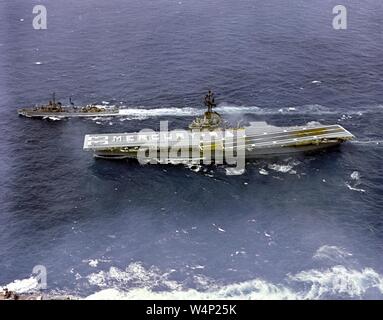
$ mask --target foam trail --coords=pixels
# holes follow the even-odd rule
[[[290,277],[292,280],[311,284],[310,289],[304,295],[304,299],[318,299],[327,295],[341,295],[348,296],[353,298],[360,297],[369,289],[376,288],[383,294],[383,277],[371,268],[365,268],[360,271],[346,268],[345,266],[339,265],[323,271],[319,270],[315,270],[304,271]]]
[[[268,168],[275,171],[285,173],[289,172],[293,167],[294,166],[288,165],[271,164],[267,166],[269,167]]]
[[[360,175],[358,171],[353,171],[350,176],[352,180],[352,184],[351,186],[351,182],[345,182],[345,184],[350,190],[355,191],[362,192],[362,193],[366,192],[366,190],[361,188],[357,188],[357,186],[361,184],[360,177]]]
[[[345,258],[353,256],[352,253],[347,252],[345,249],[334,246],[324,245],[319,248],[316,252],[313,257],[313,259],[320,260],[329,260],[337,262],[340,260],[343,262]]]
[[[319,105],[308,105],[296,107],[288,107],[279,109],[273,108],[262,108],[255,106],[243,106],[231,104],[221,103],[214,110],[221,114],[271,114],[291,113],[294,114],[314,114],[339,113]],[[125,116],[138,117],[174,116],[199,116],[204,110],[200,108],[186,107],[181,108],[177,107],[172,108],[153,108],[149,109],[141,108],[120,108],[120,114]]]
[[[34,291],[38,288],[39,284],[36,278],[31,277],[29,278],[20,280],[16,280],[8,284],[1,287],[0,288],[2,289],[6,288],[11,291],[18,293],[26,293]]]
[[[280,283],[275,283],[259,278],[252,279],[240,282],[227,284],[216,283],[214,280],[199,274],[193,276],[194,281],[197,288],[185,288],[183,284],[169,279],[172,272],[161,273],[159,269],[154,267],[146,269],[139,263],[133,263],[124,270],[112,267],[107,271],[92,274],[88,276],[89,283],[98,286],[101,290],[90,295],[85,299],[193,299],[197,300],[218,299],[314,299],[346,297],[351,298],[362,298],[367,291],[375,290],[380,298],[383,294],[383,276],[371,268],[354,269],[338,264],[330,268],[305,270],[292,275],[290,274]],[[314,255],[313,259],[329,259],[336,262],[340,260],[345,263],[345,259],[353,254],[334,246],[325,245],[318,249]]]
[[[170,116],[195,116],[200,114],[201,110],[194,108],[184,107],[186,108],[156,108],[152,109],[132,108],[126,108],[120,109],[120,115],[128,116],[133,117],[147,117]]]
[[[351,186],[350,184],[346,183],[346,185],[348,188],[349,189],[353,191],[357,191],[363,193],[367,192],[366,191],[365,189],[357,188]]]
[[[136,287],[125,291],[117,287],[104,289],[85,298],[88,299],[176,299],[180,300],[193,299],[197,300],[218,299],[258,300],[267,299],[317,299],[342,296],[352,298],[361,298],[369,290],[374,289],[381,294],[383,294],[383,277],[371,268],[365,268],[361,270],[349,269],[342,265],[338,265],[328,269],[322,270],[314,269],[297,273],[288,277],[290,283],[304,284],[305,289],[300,290],[294,289],[294,287],[281,284],[274,284],[262,279],[255,279],[237,283],[219,286],[213,285],[205,290],[187,289],[180,289],[163,291],[156,291],[149,287]]]
[[[220,287],[202,292],[195,289],[156,292],[147,288],[135,288],[128,291],[124,291],[113,288],[106,289],[91,295],[86,298],[90,300],[97,299],[140,299],[166,300],[170,299],[183,300],[199,300],[222,299],[239,299],[243,300],[254,299],[298,299],[297,295],[293,292],[286,288],[279,286],[272,285],[265,281],[256,279],[249,281]]]
[[[324,245],[315,252],[313,259],[328,260],[338,263],[332,267],[304,270],[294,274],[289,274],[279,283],[273,283],[264,279],[258,278],[227,284],[223,284],[201,274],[195,274],[192,279],[196,288],[185,288],[185,284],[169,279],[174,270],[162,272],[156,267],[145,268],[138,262],[130,264],[124,271],[113,266],[107,271],[102,271],[90,274],[87,278],[90,285],[99,286],[100,290],[84,298],[87,299],[176,299],[180,300],[193,299],[197,300],[220,299],[260,300],[265,299],[304,299],[353,298],[363,298],[365,294],[375,292],[378,298],[383,298],[383,276],[371,268],[364,268],[358,269],[348,267],[339,263],[346,264],[345,258],[353,255],[340,247]],[[32,277],[21,280],[16,280],[3,287],[18,293],[36,292],[38,288],[38,281]]]
[[[355,140],[351,141],[352,144],[361,145],[383,145],[383,140],[365,140],[367,141],[359,140]]]
[[[305,115],[315,115],[336,114],[350,115],[354,114],[361,115],[372,112],[374,113],[383,112],[383,105],[375,106],[364,106],[357,110],[336,110],[317,104],[311,104],[305,105],[284,107],[280,108],[272,107],[263,107],[239,105],[221,102],[214,110],[223,115],[247,114],[268,115],[284,114]],[[119,108],[119,115],[128,117],[128,120],[142,120],[153,117],[168,116],[191,117],[199,116],[206,110],[199,106],[193,107],[170,107],[148,108],[142,106],[130,107],[122,104]],[[108,105],[106,101],[103,101],[103,104],[94,105],[97,107],[106,109],[106,110],[115,108],[115,105]]]

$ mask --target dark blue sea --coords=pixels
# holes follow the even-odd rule
[[[2,0],[0,6],[0,285],[21,292],[37,290],[38,284],[32,269],[39,264],[47,269],[47,287],[44,292],[49,295],[69,295],[82,298],[174,299],[383,299],[383,2],[379,0],[311,0],[267,0],[182,0],[42,1]],[[202,98],[208,89],[216,91],[217,109],[232,125],[260,121],[279,126],[302,125],[315,121],[325,124],[339,123],[355,135],[355,139],[336,149],[318,153],[250,161],[242,175],[228,175],[225,166],[203,166],[197,170],[184,165],[140,165],[134,162],[97,160],[82,149],[84,134],[129,132],[147,128],[158,130],[160,120],[169,120],[171,128],[184,128],[204,110]],[[129,114],[120,118],[69,119],[58,121],[21,118],[16,109],[47,102],[53,93],[66,105],[70,96],[76,105],[94,104],[129,108]],[[340,2],[348,9],[347,30],[334,30],[332,8]],[[42,4],[47,7],[47,30],[35,30],[32,25],[33,5]]]

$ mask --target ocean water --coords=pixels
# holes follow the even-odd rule
[[[32,25],[34,1],[13,0],[0,2],[0,124],[2,135],[0,142],[0,284],[21,292],[37,290],[37,281],[31,270],[38,264],[47,268],[47,294],[64,294],[83,298],[178,299],[237,298],[253,299],[383,299],[383,137],[383,60],[383,3],[379,0],[353,1],[212,0],[40,1],[48,10],[48,30],[34,30]],[[249,162],[243,175],[228,175],[225,167],[145,166],[130,162],[97,160],[82,150],[83,138],[87,133],[136,131],[145,128],[159,129],[159,120],[169,120],[171,128],[183,128],[203,110],[201,98],[209,88],[217,92],[218,110],[232,124],[265,121],[274,125],[300,125],[315,121],[327,124],[339,123],[355,135],[355,140],[331,151]],[[65,105],[70,95],[77,106],[92,103],[121,106],[130,109],[123,118],[98,119],[36,120],[18,117],[16,111],[20,107],[47,102],[53,90]],[[348,30],[334,30],[332,9],[339,1],[348,8]]]

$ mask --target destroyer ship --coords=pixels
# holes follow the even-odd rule
[[[78,107],[74,105],[71,99],[69,101],[71,106],[63,106],[61,102],[56,102],[55,95],[53,92],[52,99],[47,104],[30,108],[24,108],[18,110],[18,115],[30,118],[35,118],[58,119],[70,117],[81,117],[108,116],[112,116],[119,115],[119,110],[118,108],[93,105],[89,105],[81,107]]]
[[[249,126],[238,128],[227,128],[221,116],[212,109],[216,106],[214,99],[214,94],[210,91],[205,97],[206,111],[203,116],[196,119],[190,124],[188,129],[170,132],[159,132],[149,131],[126,133],[96,134],[85,134],[83,150],[92,151],[96,158],[117,159],[139,158],[145,152],[151,151],[151,162],[166,163],[178,162],[201,161],[205,159],[207,150],[211,154],[218,151],[220,153],[241,154],[248,159],[311,151],[337,146],[346,141],[350,140],[355,136],[338,124],[326,125],[315,123],[303,126],[279,127],[270,125],[265,122],[251,122]],[[176,152],[171,153],[171,148],[176,148]],[[161,144],[161,140],[166,140],[166,144]],[[199,139],[193,139],[197,133]]]

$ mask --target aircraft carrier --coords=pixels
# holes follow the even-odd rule
[[[89,134],[85,136],[83,149],[87,151],[93,151],[95,157],[100,158],[115,159],[138,158],[143,149],[152,151],[152,160],[162,163],[171,163],[175,161],[187,162],[192,161],[204,161],[207,150],[211,154],[217,151],[224,154],[229,153],[241,154],[248,159],[311,151],[337,146],[346,141],[353,139],[354,135],[338,124],[326,125],[315,123],[303,126],[283,127],[278,127],[270,125],[265,122],[252,122],[249,126],[241,128],[225,128],[220,115],[212,110],[215,105],[214,99],[210,92],[205,98],[205,104],[208,108],[203,117],[195,119],[190,125],[188,130],[182,130],[170,132],[156,132],[152,131],[146,132],[101,134]],[[178,153],[170,153],[175,148]]]

